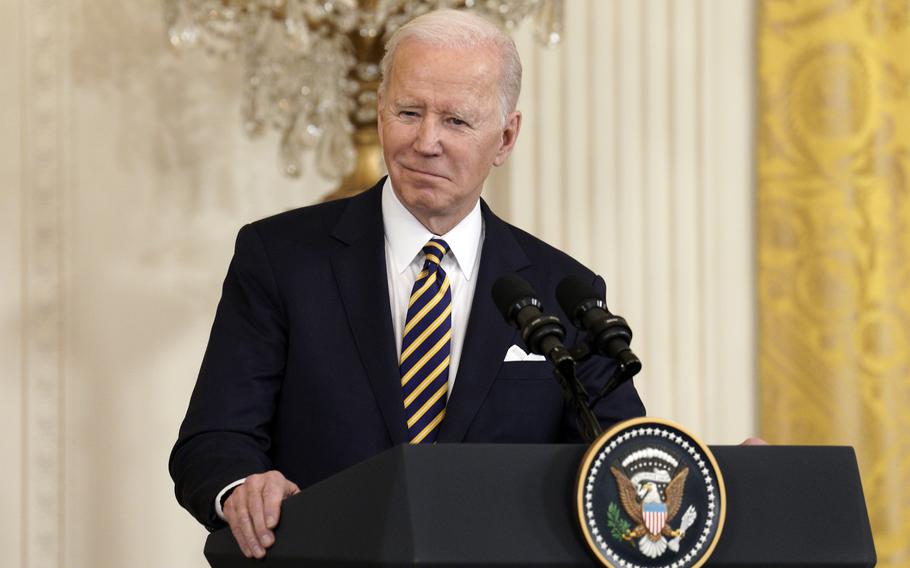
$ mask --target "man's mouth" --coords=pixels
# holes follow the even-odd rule
[[[441,174],[430,171],[401,164],[403,168],[413,173],[434,177],[444,179],[448,179],[447,177]]]

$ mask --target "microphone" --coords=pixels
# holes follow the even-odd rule
[[[589,442],[593,442],[602,432],[600,425],[589,405],[589,394],[576,375],[575,368],[576,362],[572,354],[562,343],[565,336],[565,329],[557,316],[542,313],[542,305],[537,295],[529,283],[515,274],[509,274],[498,279],[493,285],[492,294],[494,302],[508,323],[518,328],[528,350],[533,353],[546,356],[555,367],[555,375],[562,389],[565,400],[573,404],[576,411],[576,419],[580,434]]]
[[[542,304],[530,284],[522,278],[514,274],[509,274],[498,279],[491,289],[494,302],[508,323],[519,329],[527,349],[532,353],[545,356],[558,367],[567,362],[574,363],[572,356],[562,342],[565,336],[565,330],[558,317],[542,313]]]
[[[608,312],[605,300],[601,299],[596,289],[589,283],[574,275],[569,275],[560,282],[556,289],[557,301],[576,327],[587,332],[590,344],[595,353],[614,359],[618,364],[621,375],[625,378],[629,378],[641,371],[641,362],[631,349],[632,332],[625,319]]]

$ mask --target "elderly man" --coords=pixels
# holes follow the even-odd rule
[[[179,502],[211,529],[228,523],[245,556],[261,558],[273,540],[283,498],[399,443],[466,442],[550,443],[580,440],[571,409],[565,404],[548,362],[515,354],[519,336],[499,315],[489,294],[493,282],[503,275],[517,272],[535,287],[547,308],[555,310],[554,287],[564,275],[577,274],[603,290],[604,281],[568,256],[497,218],[479,197],[491,167],[503,165],[516,143],[522,116],[515,108],[522,80],[520,62],[513,41],[495,26],[469,13],[446,11],[424,15],[399,29],[387,45],[378,105],[380,139],[389,176],[360,196],[284,213],[246,226],[240,231],[200,373],[170,464]],[[645,412],[634,387],[629,382],[593,409],[604,426]],[[600,358],[579,366],[580,378],[593,390],[610,376],[613,364]]]

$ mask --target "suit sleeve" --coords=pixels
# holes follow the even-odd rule
[[[628,380],[606,397],[600,400],[592,410],[605,431],[618,422],[632,418],[644,416],[646,411],[632,380]],[[616,363],[610,358],[595,356],[577,365],[577,375],[593,400],[616,370]],[[576,415],[574,407],[567,405],[564,415],[567,421],[564,429],[567,434],[567,442],[583,442],[576,423]],[[606,287],[604,279],[597,275],[593,284],[601,297],[605,297]]]
[[[234,255],[224,282],[222,294],[199,375],[169,463],[178,502],[205,526],[212,530],[225,524],[215,515],[214,500],[219,491],[231,482],[249,475],[273,469],[268,453],[271,444],[270,426],[284,375],[287,350],[287,324],[286,313],[264,244],[254,225],[247,225],[238,233]]]

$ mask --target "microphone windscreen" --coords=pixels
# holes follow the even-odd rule
[[[494,284],[492,288],[493,301],[506,320],[511,322],[510,311],[516,302],[524,298],[537,298],[536,293],[527,281],[515,274],[508,274],[499,278]]]
[[[599,294],[592,284],[575,275],[568,275],[560,281],[556,288],[555,292],[558,303],[569,317],[575,318],[575,312],[579,305],[593,299],[599,299]]]

